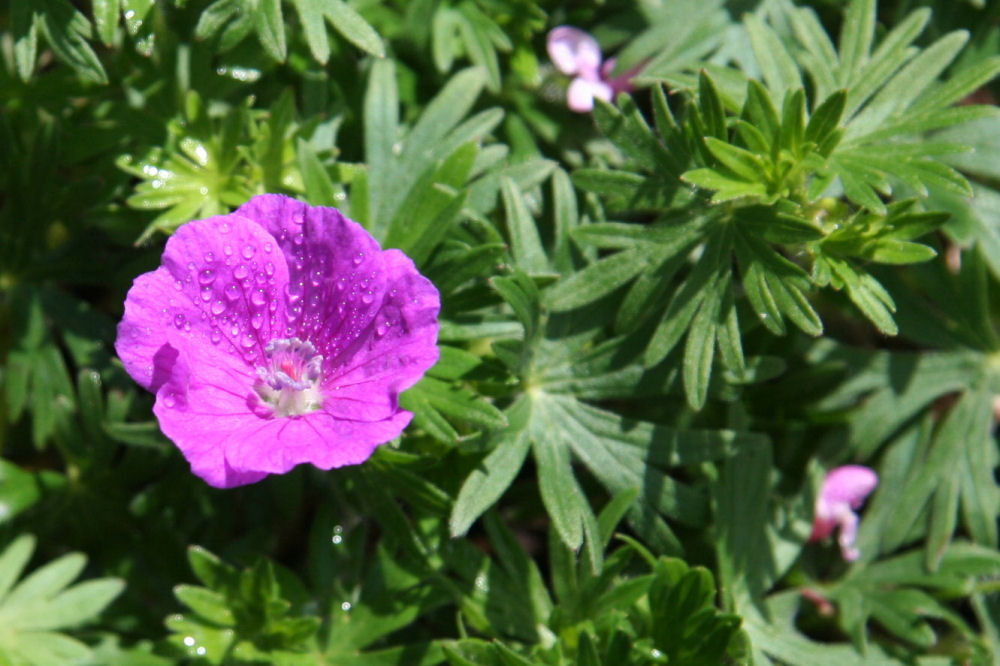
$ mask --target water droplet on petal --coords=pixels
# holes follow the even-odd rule
[[[269,242],[265,242],[264,247],[263,245],[265,253],[271,253],[273,248],[273,244]]]
[[[218,226],[218,231],[222,234],[228,234],[230,230],[230,226],[227,222],[223,222]]]
[[[182,314],[177,314],[174,318],[174,323],[177,328],[181,328],[183,325],[186,317]]]
[[[176,404],[176,399],[174,393],[168,393],[164,398],[164,405],[169,408],[173,408]]]
[[[211,306],[211,310],[214,315],[220,315],[225,311],[226,307],[225,303],[220,299],[215,300]]]
[[[211,287],[207,286],[203,286],[201,292],[201,298],[204,302],[208,302],[212,296],[212,292]]]
[[[182,281],[178,279],[179,280],[175,280],[174,284],[174,288],[178,291],[180,291],[183,289],[183,285]]]
[[[214,344],[218,344],[221,339],[221,332],[218,328],[213,328],[210,335],[211,342]]]
[[[205,262],[209,263],[213,263],[215,258],[213,252],[209,251],[204,254],[204,258]]]
[[[354,266],[355,265],[360,265],[364,259],[364,254],[363,252],[359,252],[353,259]]]
[[[250,321],[251,325],[255,330],[259,330],[261,327],[263,322],[264,316],[262,312],[255,312],[252,316]]]
[[[371,304],[374,299],[374,294],[372,290],[367,290],[362,296],[362,301],[366,304]]]
[[[208,285],[212,283],[215,278],[215,272],[211,269],[204,269],[199,275],[199,283],[203,285]]]
[[[232,248],[230,245],[226,244],[223,249],[226,256],[231,256],[233,252]]]
[[[293,236],[293,243],[298,246],[302,244],[304,240],[304,236],[302,233],[298,233]]]
[[[249,347],[253,346],[256,341],[256,338],[254,334],[248,331],[241,339],[241,344],[245,347]]]
[[[252,258],[256,250],[254,246],[247,244],[243,249],[241,254],[244,258],[248,260]]]
[[[234,277],[241,280],[246,278],[250,272],[245,264],[240,264],[236,266],[233,272]]]
[[[265,272],[267,276],[273,276],[275,271],[274,263],[268,262],[265,265]]]
[[[239,287],[235,284],[229,284],[225,289],[224,293],[229,300],[233,301],[237,299],[240,295],[240,291]]]
[[[266,297],[264,289],[257,289],[252,292],[250,297],[251,303],[257,306],[263,306],[266,302]]]

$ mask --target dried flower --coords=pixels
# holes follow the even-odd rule
[[[638,71],[638,66],[617,77],[610,76],[617,61],[613,58],[602,63],[602,53],[596,40],[588,33],[572,26],[559,26],[549,32],[547,38],[547,48],[549,56],[554,65],[564,74],[574,77],[567,92],[567,104],[570,109],[577,112],[588,112],[593,109],[595,98],[610,102],[619,92],[626,92],[632,89],[630,80]]]
[[[826,538],[832,535],[835,529],[839,526],[838,541],[845,561],[855,561],[860,555],[859,550],[854,547],[860,518],[855,512],[875,488],[879,480],[878,475],[870,468],[858,465],[847,465],[832,469],[826,475],[816,502],[813,526],[810,542]]]
[[[397,394],[414,384],[438,358],[436,343],[440,303],[438,291],[400,250],[383,250],[365,230],[333,208],[313,207],[281,195],[263,195],[253,198],[232,214],[186,223],[168,240],[159,268],[136,279],[126,298],[124,317],[118,327],[116,349],[131,377],[156,395],[154,410],[164,433],[178,446],[197,475],[216,488],[248,484],[307,462],[325,470],[366,461],[377,445],[397,437],[413,416],[398,407]]]

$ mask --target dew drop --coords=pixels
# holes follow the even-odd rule
[[[265,265],[265,272],[267,276],[273,276],[275,271],[274,263],[268,262]]]
[[[183,328],[184,332],[190,332],[192,329],[191,323],[189,322],[185,322]]]
[[[200,284],[204,285],[208,285],[212,283],[215,278],[215,274],[213,270],[209,269],[204,269],[199,275],[198,279]]]
[[[371,304],[374,299],[374,294],[372,290],[367,290],[362,296],[362,301],[366,304]]]
[[[228,234],[230,230],[230,226],[227,222],[223,222],[219,225],[218,229],[221,234]]]
[[[353,605],[349,602],[346,601],[341,604],[341,609],[345,612],[347,612],[351,610],[352,606]]]
[[[235,324],[234,324],[230,330],[230,334],[235,337],[239,335],[240,329],[239,325]]]
[[[192,647],[196,644],[196,639],[192,636],[186,636],[183,640],[185,646]]]
[[[233,272],[234,277],[241,280],[246,278],[249,274],[249,270],[245,264],[240,264],[236,266]]]
[[[273,244],[269,242],[265,242],[263,246],[265,253],[271,253],[273,248]]]
[[[263,322],[264,316],[262,312],[255,312],[252,316],[250,321],[251,325],[255,330],[259,330],[261,327]]]
[[[252,258],[256,250],[254,246],[248,244],[243,248],[241,253],[244,258],[248,260]]]
[[[214,254],[213,252],[209,251],[204,254],[204,259],[206,263],[213,263],[215,259]]]
[[[230,256],[234,253],[233,252],[231,245],[227,244],[225,244],[223,249],[226,256]]]
[[[174,318],[174,324],[177,328],[181,328],[185,321],[185,316],[182,314],[177,314]]]
[[[323,273],[319,270],[314,270],[311,276],[311,281],[313,285],[318,287],[322,282],[323,278]]]
[[[263,306],[267,301],[264,289],[255,289],[251,294],[250,300],[253,305],[258,306]]]
[[[298,246],[302,244],[304,240],[304,235],[301,233],[299,233],[294,235],[292,240],[293,240],[294,245]]]
[[[211,342],[214,344],[218,344],[221,339],[221,332],[218,328],[213,328],[210,335]]]
[[[215,315],[220,315],[225,311],[226,307],[225,303],[220,299],[218,299],[212,303],[211,308],[211,312]]]
[[[207,286],[203,286],[201,292],[201,299],[205,302],[211,301],[212,293],[211,287]]]
[[[173,408],[176,404],[176,398],[174,393],[169,393],[164,398],[164,402],[165,406],[169,408]]]
[[[353,262],[356,266],[361,264],[364,259],[364,252],[360,252],[353,258]]]
[[[233,301],[237,299],[240,295],[240,291],[239,287],[235,284],[229,284],[225,289],[224,293],[229,300]]]
[[[179,280],[175,280],[174,284],[174,288],[178,291],[180,291],[183,289],[183,285],[182,281],[178,279]]]
[[[197,655],[202,656],[204,656],[207,652],[206,647],[204,646],[198,646],[195,651]]]
[[[248,332],[242,337],[241,342],[242,346],[247,347],[253,346],[256,341],[256,338],[254,334],[250,332]]]

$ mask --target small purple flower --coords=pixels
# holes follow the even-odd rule
[[[631,79],[639,72],[640,66],[631,69],[618,77],[610,77],[617,61],[613,58],[602,63],[602,53],[596,40],[588,33],[577,28],[563,25],[555,28],[547,34],[547,51],[552,62],[562,73],[574,77],[567,92],[567,104],[570,109],[577,112],[588,112],[593,109],[595,98],[610,102],[618,93],[632,90]]]
[[[127,296],[115,348],[132,378],[156,395],[154,410],[163,432],[179,447],[196,474],[215,487],[230,487],[256,482],[268,474],[281,474],[304,462],[325,469],[364,462],[378,445],[397,437],[413,416],[398,406],[398,394],[418,381],[437,360],[439,294],[430,281],[418,273],[412,261],[399,250],[383,250],[365,230],[333,208],[312,207],[282,195],[263,195],[252,198],[233,214],[185,223],[167,242],[160,267],[137,278]]]
[[[828,538],[839,525],[838,542],[845,560],[850,562],[856,560],[860,555],[859,550],[854,547],[860,518],[855,512],[875,488],[879,480],[878,475],[870,468],[858,465],[847,465],[832,469],[826,475],[816,502],[812,534],[808,540],[815,541]]]

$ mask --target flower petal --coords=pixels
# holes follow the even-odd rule
[[[331,374],[331,369],[346,362],[341,356],[358,340],[372,322],[387,288],[383,254],[379,245],[360,225],[344,217],[337,209],[311,206],[282,195],[259,195],[247,202],[235,213],[254,219],[274,236],[288,261],[289,283],[288,323],[282,337],[294,336],[312,341],[324,358],[324,375]]]
[[[576,112],[588,112],[593,110],[595,98],[611,102],[613,92],[610,86],[601,81],[593,81],[577,77],[571,83],[567,92],[567,104],[570,109]]]
[[[867,467],[859,465],[847,465],[832,469],[826,476],[821,489],[821,496],[824,501],[831,504],[842,502],[847,504],[854,509],[859,508],[867,497],[877,486],[879,479],[875,471]]]
[[[387,250],[384,255],[388,289],[374,319],[365,332],[343,357],[350,362],[334,369],[325,385],[328,390],[323,410],[340,418],[368,421],[384,419],[398,410],[397,398],[399,393],[416,383],[437,360],[439,352],[436,343],[438,330],[437,319],[440,307],[440,296],[432,283],[417,272],[412,260],[398,250]]]
[[[547,50],[552,63],[563,73],[569,75],[577,75],[594,80],[598,79],[598,72],[602,58],[600,47],[595,39],[589,33],[571,26],[559,26],[549,32],[547,38]]]

